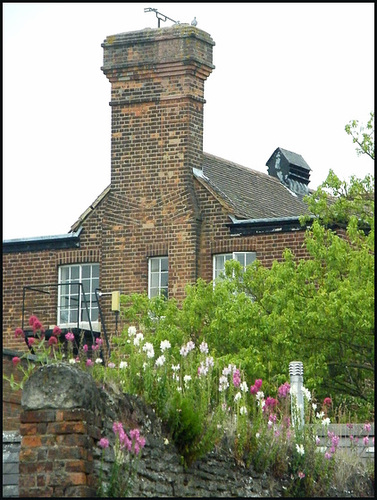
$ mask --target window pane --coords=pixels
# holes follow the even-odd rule
[[[71,269],[71,281],[78,280],[79,278],[79,266],[72,266]]]
[[[254,252],[247,252],[246,255],[246,266],[252,263],[256,258],[256,253]]]
[[[150,291],[150,298],[152,298],[156,296],[158,296],[158,289],[154,288],[151,288]]]
[[[161,276],[161,287],[167,287],[168,283],[168,273],[162,273]]]
[[[82,280],[90,278],[91,265],[86,265],[82,267]]]
[[[168,259],[167,257],[163,257],[162,259],[161,257],[161,271],[168,271]]]
[[[151,272],[158,272],[159,270],[159,259],[154,258],[150,260],[151,264]]]
[[[99,316],[98,309],[96,308],[92,308],[91,313],[91,321],[98,321]]]
[[[150,282],[151,288],[158,288],[159,284],[159,275],[157,273],[153,273],[152,275],[151,273]]]
[[[64,282],[69,280],[69,267],[62,267],[61,270],[61,282]]]
[[[93,264],[92,267],[92,276],[93,280],[95,277],[99,283],[99,264]]]
[[[68,296],[61,296],[60,301],[60,306],[62,307],[66,307],[68,306],[68,302],[69,302]]]
[[[241,266],[244,267],[245,265],[245,254],[243,253],[235,253],[234,256],[236,261],[240,262]]]

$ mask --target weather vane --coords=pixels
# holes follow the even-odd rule
[[[176,21],[165,15],[159,12],[158,11],[157,9],[153,8],[144,8],[144,11],[145,13],[150,12],[155,12],[156,16],[158,20],[158,28],[160,28],[160,22],[161,20],[165,22],[167,19],[171,21],[176,24],[180,24],[180,21]],[[197,25],[197,21],[195,16],[193,20],[191,23],[191,25],[195,26]]]

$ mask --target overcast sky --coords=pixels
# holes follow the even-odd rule
[[[365,156],[358,157],[351,139],[344,131],[345,125],[354,118],[366,124],[374,105],[374,3],[127,3],[3,3],[3,239],[64,234],[110,182],[110,84],[100,69],[103,63],[102,43],[107,36],[124,32],[158,27],[154,12],[144,13],[144,8],[152,7],[176,21],[189,24],[196,15],[199,28],[210,34],[215,42],[213,57],[216,68],[205,83],[204,134],[204,151],[267,174],[266,162],[277,146],[301,154],[312,169],[309,187],[314,189],[325,179],[330,168],[342,179],[374,172],[374,162]],[[172,21],[161,22],[161,27],[172,26]]]

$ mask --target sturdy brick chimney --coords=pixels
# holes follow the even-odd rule
[[[159,189],[163,200],[171,185],[175,191],[185,193],[183,184],[192,176],[192,168],[201,166],[203,139],[204,82],[213,69],[212,58],[213,41],[207,33],[188,25],[177,25],[169,28],[149,29],[109,36],[102,45],[104,49],[104,65],[102,69],[111,83],[112,133],[112,168],[111,177],[112,189],[123,191],[134,198],[138,196],[154,199]],[[146,177],[152,181],[156,191],[150,193],[150,183],[145,182]]]
[[[149,29],[108,36],[102,45],[104,52],[104,62],[102,70],[111,83],[111,174],[110,213],[107,209],[107,221],[109,225],[108,243],[104,240],[104,245],[114,245],[110,235],[134,224],[134,229],[127,240],[121,257],[111,256],[112,261],[116,258],[124,259],[124,250],[129,252],[133,237],[140,231],[140,238],[145,244],[144,258],[152,254],[152,243],[160,242],[159,249],[154,250],[155,254],[169,254],[169,289],[174,297],[181,294],[180,287],[197,279],[196,251],[200,228],[200,217],[193,185],[193,169],[202,167],[203,136],[204,82],[214,68],[212,61],[212,50],[214,43],[210,35],[193,26],[182,24],[167,28]],[[139,277],[140,286],[145,287],[145,270],[142,265],[137,271],[134,258],[128,263]],[[182,245],[182,255],[193,254],[185,265],[174,260],[181,253],[177,246]],[[171,230],[165,230],[171,222]],[[125,276],[122,283],[129,278]]]

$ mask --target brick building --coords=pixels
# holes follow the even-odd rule
[[[301,198],[308,192],[310,168],[300,155],[277,147],[267,162],[268,175],[203,152],[204,83],[213,70],[212,51],[215,44],[209,34],[195,27],[182,24],[167,28],[149,29],[110,36],[103,42],[104,60],[102,71],[111,83],[111,184],[102,192],[64,235],[3,241],[3,348],[20,349],[20,342],[14,338],[14,328],[25,325],[30,314],[36,314],[45,326],[50,327],[57,324],[63,328],[83,328],[92,332],[106,332],[110,337],[116,330],[116,293],[146,292],[151,296],[161,293],[179,300],[184,297],[184,286],[200,277],[210,282],[221,272],[227,259],[235,258],[245,266],[257,258],[267,266],[280,259],[284,248],[291,247],[298,257],[305,257],[303,245],[304,231],[297,220],[307,209]]]

